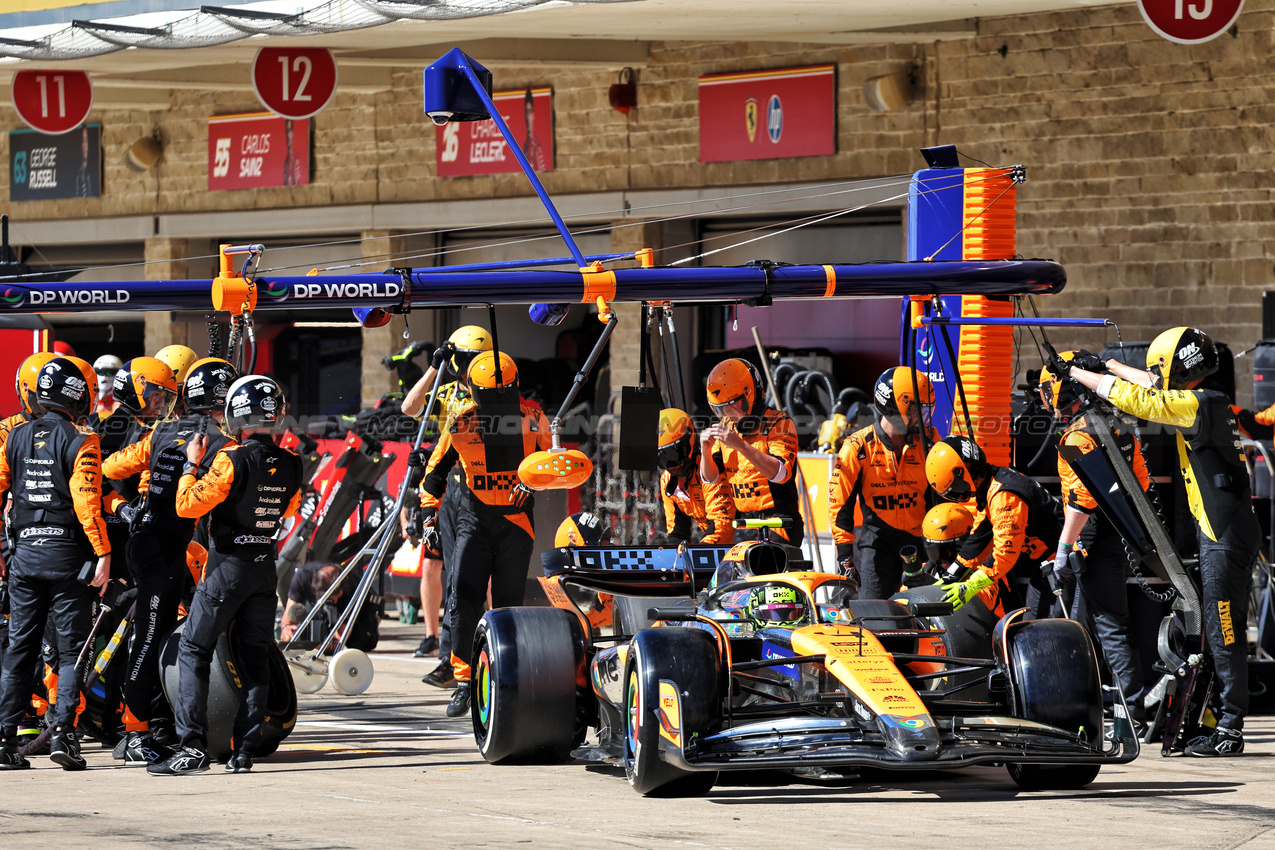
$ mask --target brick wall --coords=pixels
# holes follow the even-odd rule
[[[1196,323],[1239,350],[1260,335],[1260,296],[1271,285],[1275,214],[1272,202],[1271,139],[1275,0],[1249,0],[1235,31],[1203,46],[1175,46],[1152,33],[1131,3],[1059,13],[980,19],[973,39],[914,45],[653,44],[648,64],[638,70],[639,109],[625,117],[607,107],[606,90],[619,69],[539,67],[497,73],[498,89],[549,84],[555,89],[556,166],[543,180],[551,192],[855,179],[911,172],[921,165],[917,147],[950,142],[982,161],[1028,165],[1028,184],[1020,191],[1019,250],[1023,255],[1057,258],[1069,269],[1068,291],[1039,305],[1047,315],[1109,316],[1121,325],[1125,340],[1146,339],[1173,323]],[[106,193],[102,199],[21,204],[12,212],[28,219],[524,195],[530,192],[521,175],[442,179],[434,177],[434,128],[422,113],[420,67],[403,67],[389,90],[373,95],[340,93],[316,119],[314,184],[247,192],[206,192],[207,116],[258,108],[249,93],[174,91],[169,111],[93,113],[104,125]],[[836,62],[838,86],[838,153],[828,157],[740,163],[697,163],[696,79],[700,74]],[[919,60],[924,89],[918,102],[890,114],[871,113],[862,102],[862,80],[902,68]],[[123,149],[158,121],[166,156],[152,172],[135,176],[121,162]],[[1051,336],[1058,345],[1097,345],[1114,334],[1060,332]]]

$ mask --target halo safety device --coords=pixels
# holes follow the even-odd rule
[[[457,349],[450,359],[450,364],[455,374],[459,376],[465,375],[474,357],[479,353],[493,350],[493,344],[490,332],[480,326],[474,325],[467,325],[459,328],[449,336],[448,341]]]
[[[129,361],[117,372],[112,385],[114,397],[126,411],[135,415],[146,413],[152,399],[162,394],[168,402],[159,413],[165,416],[177,396],[178,383],[170,366],[156,358],[138,357]]]
[[[785,585],[773,584],[765,584],[753,588],[750,593],[746,614],[759,626],[774,626],[789,627],[799,625],[807,615],[807,607],[802,595],[796,588]]]
[[[186,413],[207,413],[224,410],[230,387],[239,377],[237,370],[228,362],[220,358],[204,358],[192,364],[182,385],[181,398]]]
[[[935,401],[935,395],[929,377],[921,372],[915,373],[915,393],[912,369],[899,365],[886,370],[878,378],[874,388],[872,404],[874,410],[880,417],[890,419],[892,424],[902,430],[911,420],[911,412],[919,402],[920,408],[917,412],[922,424],[928,424]]]
[[[746,361],[738,358],[732,358],[723,361],[713,368],[708,377],[706,392],[709,404],[715,415],[721,416],[729,405],[737,401],[742,402],[742,415],[746,417],[755,414],[760,393],[760,377],[754,367]]]
[[[940,496],[950,501],[964,501],[972,497],[987,476],[988,471],[986,459],[982,451],[972,439],[962,436],[949,436],[934,445],[926,459],[926,474],[928,482]]]
[[[76,422],[83,420],[92,410],[96,400],[96,376],[91,365],[81,358],[70,356],[55,356],[40,369],[36,382],[37,388],[36,393],[38,402],[43,408],[65,412]]]
[[[36,353],[26,358],[20,366],[16,377],[15,386],[22,410],[29,418],[36,418],[44,412],[37,398],[37,382],[41,368],[59,355],[51,350]]]
[[[248,428],[274,431],[281,425],[286,413],[286,404],[283,391],[273,379],[260,375],[247,375],[236,380],[229,388],[225,406],[225,422],[227,430],[232,433]]]
[[[1147,368],[1160,378],[1160,388],[1178,390],[1185,389],[1193,382],[1200,380],[1216,372],[1219,367],[1219,357],[1211,339],[1204,331],[1189,327],[1176,327],[1163,332],[1154,339],[1148,348],[1146,359]]]
[[[174,344],[160,349],[156,354],[155,358],[166,364],[172,370],[175,381],[179,384],[184,381],[191,366],[199,359],[197,354],[190,348],[184,345]]]

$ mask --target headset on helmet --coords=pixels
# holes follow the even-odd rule
[[[186,413],[207,413],[223,411],[230,386],[237,380],[239,376],[236,369],[228,362],[219,358],[204,358],[192,364],[182,385],[181,398]]]
[[[15,384],[22,411],[30,418],[35,418],[43,414],[43,409],[37,399],[37,383],[40,371],[46,364],[59,355],[51,351],[44,351],[29,356],[21,364],[17,373]]]
[[[62,411],[78,422],[84,419],[92,411],[96,398],[96,376],[91,365],[81,358],[70,356],[54,356],[40,370],[36,382],[37,388],[36,393],[39,404],[46,409]]]
[[[516,386],[518,382],[518,372],[513,358],[503,352],[499,353],[500,373],[497,377],[495,352],[485,351],[475,356],[469,365],[467,372],[468,382],[471,387],[476,387],[492,389],[500,387]]]
[[[1162,389],[1184,389],[1191,383],[1202,379],[1216,372],[1219,366],[1219,358],[1213,342],[1205,332],[1192,327],[1177,327],[1161,332],[1149,346],[1146,357],[1147,368],[1160,378]]]
[[[920,372],[915,372],[915,388],[913,371],[909,367],[900,366],[885,370],[877,380],[873,394],[873,408],[878,416],[887,419],[900,430],[904,430],[905,423],[911,421],[911,412],[919,401],[921,409],[917,411],[922,423],[928,423],[930,414],[935,402],[933,387],[927,375]]]
[[[760,378],[755,368],[747,361],[737,358],[732,358],[723,361],[713,368],[708,377],[706,392],[709,404],[716,415],[721,416],[727,406],[736,401],[742,401],[742,415],[746,417],[756,414],[760,395]]]
[[[601,544],[605,529],[599,517],[588,511],[575,513],[563,520],[557,530],[554,544],[554,548],[596,546]]]
[[[117,372],[113,382],[113,396],[127,412],[140,415],[146,412],[152,399],[162,394],[168,402],[159,415],[166,415],[177,394],[177,382],[170,367],[159,359],[148,357],[138,357],[129,361]]]
[[[932,507],[927,511],[922,524],[922,532],[928,561],[945,566],[953,562],[962,543],[973,527],[973,517],[965,507],[952,502],[943,502]]]
[[[759,627],[771,626],[788,627],[800,624],[807,614],[807,606],[800,591],[791,586],[779,584],[764,584],[753,588],[750,593],[746,613]]]
[[[273,379],[260,375],[246,375],[234,381],[227,392],[225,407],[225,423],[227,430],[233,433],[247,428],[272,431],[280,427],[286,414],[286,403],[282,389]]]
[[[451,334],[448,341],[454,345],[456,350],[450,360],[450,364],[455,374],[462,376],[467,374],[468,367],[476,355],[485,351],[491,351],[493,347],[491,335],[486,329],[476,325],[467,325],[459,328]]]
[[[681,478],[691,473],[696,445],[695,430],[692,420],[684,411],[674,408],[668,408],[660,411],[657,434],[658,438],[657,461],[659,467],[670,472],[674,478]]]
[[[190,348],[184,345],[174,344],[161,349],[155,354],[156,359],[166,364],[172,370],[176,384],[182,384],[191,366],[199,359],[197,354]]]
[[[926,474],[928,482],[939,495],[950,501],[963,501],[969,499],[988,476],[989,471],[986,459],[980,447],[967,436],[949,436],[934,445],[926,458]]]

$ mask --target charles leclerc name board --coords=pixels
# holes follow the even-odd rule
[[[836,91],[835,66],[830,64],[767,71],[705,75],[698,79],[699,109],[700,162],[718,162],[828,155],[836,153]]]
[[[444,177],[520,172],[522,168],[492,119],[474,122],[451,122],[436,129],[436,162],[438,175]],[[517,143],[535,171],[554,171],[554,133],[552,87],[536,88],[493,92],[492,99]]]

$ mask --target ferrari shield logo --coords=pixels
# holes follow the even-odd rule
[[[758,104],[755,98],[748,98],[745,103],[745,121],[749,143],[754,143],[758,126]]]

